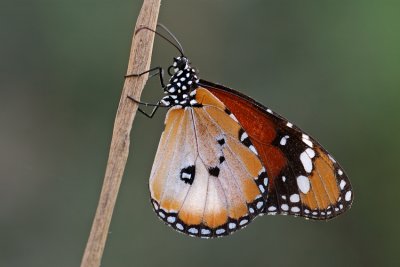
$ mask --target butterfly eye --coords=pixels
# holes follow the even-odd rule
[[[168,68],[168,73],[171,77],[174,73],[173,70],[175,67],[176,66],[172,65]]]

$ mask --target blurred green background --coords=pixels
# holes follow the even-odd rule
[[[215,240],[199,240],[179,234],[160,222],[153,212],[149,201],[148,180],[154,156],[163,126],[164,112],[159,112],[152,121],[139,114],[132,132],[132,148],[111,226],[102,266],[399,266],[400,215],[399,211],[400,85],[400,1],[170,1],[163,0],[159,21],[168,26],[181,41],[187,54],[204,79],[224,84],[244,92],[292,121],[318,139],[344,166],[353,184],[355,195],[354,207],[343,216],[326,223],[281,216],[269,216],[258,219],[246,229],[226,238]],[[131,43],[132,30],[141,6],[141,1],[123,0],[35,0],[1,0],[0,8],[0,266],[79,266],[91,225],[102,183],[115,114],[121,91]],[[155,44],[152,65],[167,67],[177,53],[170,45],[158,38]],[[148,83],[142,99],[154,102],[163,96],[155,78]]]

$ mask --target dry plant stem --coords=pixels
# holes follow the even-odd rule
[[[115,120],[110,149],[103,185],[97,209],[90,234],[82,260],[81,267],[96,267],[100,266],[114,207],[128,156],[130,140],[130,133],[137,110],[138,106],[126,96],[130,95],[136,99],[140,99],[140,96],[148,77],[148,74],[137,77],[132,77],[125,79],[125,81]],[[133,38],[130,54],[127,74],[142,73],[150,68],[151,56],[154,38],[154,34],[150,31],[139,31]],[[145,26],[155,30],[157,22],[161,0],[144,0],[135,28],[135,33],[138,28]]]

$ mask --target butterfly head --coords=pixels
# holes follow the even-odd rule
[[[182,56],[180,57],[174,57],[172,66],[170,67],[173,68],[174,73],[176,73],[180,71],[182,71],[186,69],[190,68],[189,61],[186,57]]]

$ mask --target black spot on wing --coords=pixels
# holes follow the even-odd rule
[[[190,186],[193,182],[195,177],[195,166],[193,165],[186,167],[181,170],[180,175],[180,179],[186,183],[190,184]]]
[[[225,144],[225,139],[223,138],[219,139],[217,139],[218,144],[222,146],[223,145]]]
[[[225,157],[224,156],[220,156],[219,158],[219,162],[222,163],[225,161]]]
[[[220,172],[220,171],[219,167],[215,166],[216,167],[210,167],[208,170],[210,175],[213,176],[218,177]]]

